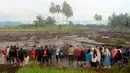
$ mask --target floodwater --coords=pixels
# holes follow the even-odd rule
[[[70,44],[74,46],[75,48],[80,45],[81,46],[82,45],[86,45],[83,47],[88,47],[95,46],[92,44],[102,44],[104,43],[97,42],[93,40],[91,40],[86,37],[79,37],[76,35],[72,35],[74,36],[65,36],[58,38],[57,37],[49,39],[42,39],[38,41],[41,43],[37,44],[42,46],[51,44],[58,45]],[[28,46],[32,46],[37,43],[33,43],[35,42],[31,39],[30,40],[24,41],[9,42],[1,42],[0,45],[0,50],[4,49],[4,46],[16,45],[17,42],[20,46],[24,47],[23,46],[26,44],[28,44]]]

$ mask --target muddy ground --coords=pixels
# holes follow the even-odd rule
[[[106,44],[107,45],[116,44],[112,42],[108,42],[107,40],[111,38],[115,38],[115,37],[119,39],[128,40],[122,44],[120,45],[124,45],[129,46],[130,44],[129,40],[130,36],[130,34],[127,32],[123,33],[117,32],[103,31],[99,31],[95,30],[97,31],[91,30],[93,31],[88,30],[87,31],[83,31],[67,32],[52,32],[54,33],[50,32],[36,32],[38,33],[34,32],[0,32],[0,49],[3,49],[4,46],[14,45],[14,44],[18,43],[22,46],[24,46],[25,43],[27,46],[31,46],[35,44],[45,45],[48,44],[71,44],[76,47],[76,46],[81,45],[87,47],[98,45]],[[100,39],[102,40],[99,40]],[[104,41],[105,40],[107,41]]]
[[[108,43],[108,39],[114,38],[114,39],[116,38],[126,40],[123,44],[119,44],[124,46],[126,47],[130,47],[130,42],[129,44],[130,40],[129,42],[130,34],[128,32],[122,33],[118,32],[102,31],[86,30],[88,31],[83,31],[67,32],[40,32],[34,33],[36,32],[0,32],[0,50],[4,49],[4,46],[16,45],[17,42],[21,47],[24,47],[26,43],[26,49],[31,49],[31,45],[32,46],[35,44],[42,45],[42,46],[50,44],[58,45],[59,44],[61,45],[72,44],[76,49],[78,45],[82,45],[84,47],[89,47],[97,45],[108,45],[112,46],[112,44],[116,44],[117,43],[109,42]],[[13,69],[7,69],[11,67],[5,66],[5,67],[1,65],[0,66],[0,70],[8,70],[8,73],[9,73],[11,72],[9,71]],[[16,69],[17,71],[17,68],[19,68],[18,66]],[[12,67],[13,68],[15,69],[16,68]],[[126,42],[128,43],[125,43]]]

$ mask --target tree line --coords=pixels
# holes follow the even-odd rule
[[[108,22],[109,26],[109,27],[114,28],[122,28],[120,29],[125,28],[130,28],[130,15],[128,13],[124,13],[123,15],[123,13],[116,15],[118,14],[113,13],[112,15],[108,17],[109,24]]]
[[[50,7],[49,8],[49,12],[54,16],[49,16],[45,19],[40,15],[37,16],[35,21],[32,23],[37,27],[42,26],[46,27],[47,26],[52,26],[56,24],[58,21],[59,23],[59,15],[61,14],[66,17],[66,24],[68,24],[68,20],[69,18],[73,16],[73,11],[71,6],[65,1],[64,1],[62,5],[56,4],[52,2]],[[58,19],[56,22],[54,15],[57,14],[58,14]],[[72,24],[74,24],[70,21],[69,23]]]
[[[73,21],[69,21],[68,23],[68,19],[73,16],[73,10],[69,3],[68,4],[65,0],[62,4],[63,5],[56,4],[52,2],[51,4],[50,2],[49,10],[48,8],[49,12],[53,15],[51,16],[47,16],[49,17],[45,18],[40,15],[37,16],[36,19],[33,24],[35,25],[28,25],[28,27],[32,27],[30,26],[37,27],[46,27],[55,26],[61,19],[59,21],[59,17],[60,15],[64,16],[63,19],[64,22],[64,17],[66,17],[65,24],[69,24],[69,25],[74,27],[75,26],[77,25],[74,25]],[[107,28],[105,27],[112,28],[121,28],[121,32],[123,28],[130,28],[130,15],[128,13],[124,13],[118,14],[113,13],[112,15],[108,17],[108,25],[101,24],[102,19],[103,21],[103,16],[98,14],[95,14],[93,18],[95,18],[93,19],[97,21],[97,23],[95,24],[89,24],[89,25],[87,24],[88,27],[100,27],[98,28],[102,27],[100,28],[104,27]],[[57,14],[58,18],[58,20],[55,19],[55,14]],[[80,24],[78,24],[79,27],[79,25],[84,27],[84,25]],[[60,29],[62,26],[62,25],[58,25]],[[96,25],[99,24],[101,25]],[[25,25],[24,27],[26,27]]]

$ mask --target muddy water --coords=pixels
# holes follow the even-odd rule
[[[38,40],[41,42],[37,45],[43,45],[41,46],[52,44],[57,45],[61,45],[70,44],[74,46],[76,50],[77,46],[81,45],[85,47],[87,47],[96,46],[92,44],[102,44],[104,43],[97,42],[93,40],[91,40],[85,37],[77,37],[77,35],[73,35],[75,36],[66,36],[58,38],[57,37],[49,39],[44,39]],[[16,45],[17,42],[21,47],[24,47],[25,43],[28,44],[28,47],[25,48],[30,49],[31,49],[31,45],[32,47],[35,43],[34,44],[33,40],[26,40],[28,41],[23,41],[9,42],[1,42],[0,45],[0,50],[3,50],[4,48],[4,46]],[[1,57],[0,59],[0,64],[1,62]]]
[[[79,45],[84,45],[86,47],[91,46],[95,46],[92,44],[102,44],[104,43],[97,42],[93,40],[91,40],[86,37],[77,37],[77,35],[72,35],[74,36],[65,36],[58,38],[57,37],[49,39],[44,39],[38,40],[41,42],[37,45],[41,45],[45,46],[43,45],[54,44],[56,45],[61,44],[59,45],[69,44],[74,45],[72,46],[77,47]],[[25,43],[28,44],[29,47],[28,48],[29,50],[31,45],[32,46],[35,44],[33,40],[31,39],[29,40],[23,41],[9,42],[1,42],[0,45],[0,50],[4,49],[4,46],[16,45],[17,42],[22,48],[25,44]]]

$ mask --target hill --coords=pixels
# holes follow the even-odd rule
[[[0,27],[6,27],[13,26],[17,26],[23,24],[22,22],[14,22],[10,21],[6,21],[4,22],[0,22]]]

